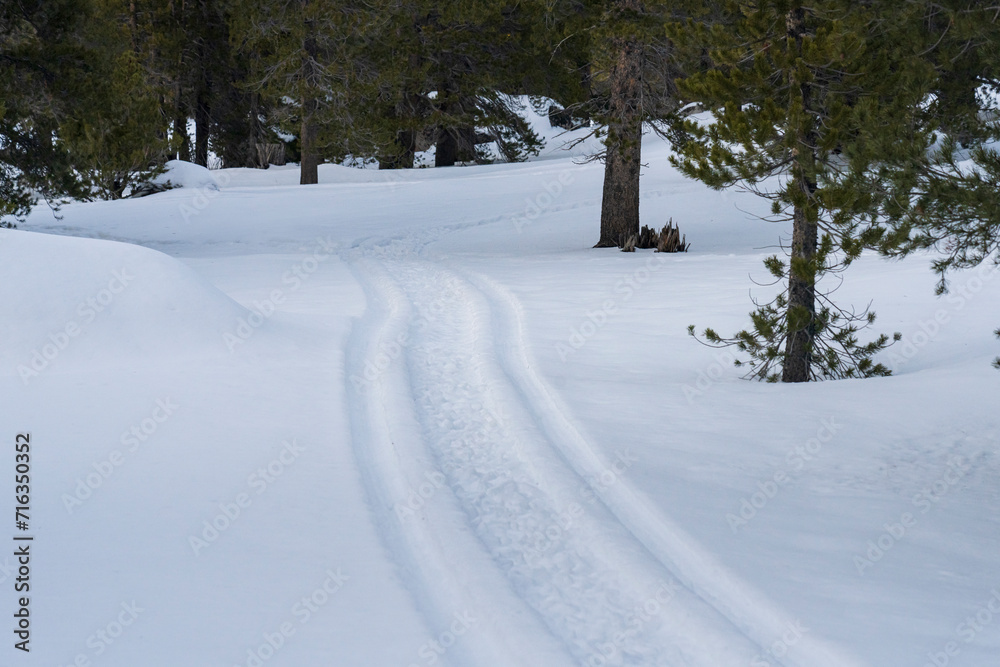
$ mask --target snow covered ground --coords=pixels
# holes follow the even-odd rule
[[[589,249],[597,237],[602,169],[553,152],[526,164],[388,173],[324,165],[318,186],[299,188],[294,167],[183,176],[189,186],[138,200],[68,205],[57,218],[39,209],[19,231],[0,230],[0,403],[8,447],[0,458],[0,474],[13,491],[15,434],[30,431],[32,446],[31,654],[15,651],[10,630],[0,665],[217,666],[634,665],[786,667],[996,665],[1000,642],[1000,483],[997,344],[1000,280],[987,269],[956,275],[952,296],[936,299],[926,257],[896,263],[866,257],[850,269],[837,298],[879,312],[878,330],[905,334],[885,358],[895,377],[788,387],[744,382],[723,353],[700,346],[685,334],[690,323],[732,333],[746,323],[752,277],[764,278],[761,261],[789,230],[754,219],[763,205],[746,194],[712,192],[669,169],[666,149],[651,139],[643,179],[643,221],[661,226],[671,216],[694,247],[686,256]],[[16,605],[14,556],[0,557],[0,606],[9,620]]]

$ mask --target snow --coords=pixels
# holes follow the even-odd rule
[[[177,188],[203,188],[217,191],[220,182],[224,183],[228,179],[223,172],[215,172],[199,165],[179,160],[171,160],[166,163],[164,172],[153,179],[155,183],[167,185]]]
[[[694,247],[684,256],[590,250],[598,231],[602,168],[559,153],[553,136],[543,158],[524,164],[390,172],[323,165],[318,186],[300,187],[295,167],[210,172],[173,163],[167,176],[185,187],[136,200],[67,205],[57,220],[41,209],[19,230],[0,230],[0,401],[8,434],[32,433],[32,652],[0,648],[0,664],[92,665],[648,665],[851,666],[993,665],[1000,643],[1000,509],[996,357],[1000,282],[987,268],[955,275],[952,295],[937,299],[926,256],[893,263],[867,256],[850,268],[837,299],[879,312],[876,329],[905,335],[882,359],[897,372],[890,378],[790,386],[747,383],[722,352],[701,346],[685,334],[689,323],[730,333],[745,325],[762,260],[789,230],[754,218],[767,207],[746,193],[710,191],[669,169],[666,149],[653,138],[646,143],[642,209],[645,224],[661,226],[671,216]],[[4,608],[14,606],[12,555],[0,560]],[[13,446],[0,459],[0,476],[13,478]]]

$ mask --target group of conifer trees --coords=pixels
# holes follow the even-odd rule
[[[997,95],[1000,79],[1000,8],[974,0],[456,0],[22,0],[0,4],[0,218],[21,218],[37,200],[120,198],[175,158],[207,165],[212,154],[226,167],[264,167],[279,154],[299,163],[301,184],[316,184],[320,162],[375,159],[385,169],[414,168],[417,154],[434,145],[436,167],[488,161],[492,154],[516,162],[538,151],[538,139],[523,119],[518,99],[555,100],[564,123],[589,128],[603,139],[605,178],[598,247],[624,247],[638,234],[642,134],[655,132],[674,145],[673,162],[683,173],[718,188],[740,185],[772,201],[772,214],[791,223],[785,256],[770,257],[765,266],[787,289],[751,313],[751,326],[729,338],[706,329],[707,343],[739,347],[753,377],[790,382],[888,374],[872,357],[892,342],[885,335],[863,343],[857,335],[875,318],[834,304],[823,277],[838,273],[869,248],[893,257],[932,246],[944,251],[936,265],[944,281],[947,271],[994,260],[1000,233],[1000,158],[989,146],[998,138]]]

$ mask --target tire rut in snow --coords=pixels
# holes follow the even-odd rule
[[[838,646],[813,633],[800,636],[790,646],[778,639],[797,632],[800,622],[773,605],[768,599],[734,574],[668,516],[664,515],[633,489],[628,482],[607,485],[591,485],[592,492],[637,541],[641,542],[655,559],[693,594],[732,624],[732,628],[763,649],[753,664],[807,665],[811,667],[857,667],[861,663]],[[524,315],[519,301],[505,288],[485,276],[466,272],[465,276],[489,301],[491,310],[499,319],[499,338],[506,344],[498,350],[501,366],[522,395],[543,432],[577,474],[588,480],[599,479],[606,468],[591,445],[568,416],[569,412],[547,386],[531,360],[524,330]],[[775,648],[783,654],[781,659],[764,647]]]
[[[587,515],[594,510],[581,507],[573,490],[582,483],[548,447],[514,387],[510,387],[491,352],[486,301],[470,284],[449,272],[424,262],[396,261],[385,264],[387,272],[395,278],[420,315],[407,356],[413,393],[424,428],[424,436],[477,535],[518,594],[535,609],[555,635],[562,639],[584,665],[746,665],[757,648],[695,595],[679,586],[645,551],[617,521]]]
[[[378,363],[388,342],[397,340],[411,320],[408,302],[393,281],[376,267],[356,265],[356,274],[365,289],[370,308],[352,330],[347,356],[348,396],[352,399],[350,414],[355,455],[377,527],[421,616],[425,620],[428,637],[434,638],[451,626],[456,614],[470,613],[477,623],[461,642],[453,643],[436,662],[451,665],[479,665],[514,666],[523,664],[520,648],[526,644],[545,654],[547,664],[563,666],[568,661],[559,657],[565,650],[546,632],[537,632],[534,624],[526,626],[519,621],[521,601],[497,593],[499,583],[489,581],[494,569],[485,554],[477,560],[478,540],[455,521],[446,507],[417,509],[420,516],[402,521],[398,509],[407,505],[413,489],[425,481],[421,447],[412,444],[420,442],[419,425],[413,412],[405,370],[398,363],[384,373],[371,376],[368,385],[353,383],[366,377],[366,367]],[[413,656],[427,657],[415,645]]]

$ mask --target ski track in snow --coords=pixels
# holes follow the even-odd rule
[[[353,333],[347,373],[356,453],[385,542],[395,556],[433,635],[463,609],[484,620],[444,657],[454,665],[571,664],[617,665],[718,666],[764,664],[807,667],[848,667],[859,663],[808,631],[779,658],[766,651],[797,623],[737,578],[621,478],[610,484],[597,482],[614,464],[597,453],[535,370],[524,333],[523,314],[514,295],[488,278],[421,259],[421,249],[446,233],[502,220],[491,218],[390,239],[366,239],[345,254],[369,297],[369,311]],[[414,515],[401,517],[398,511],[429,478],[437,470],[447,482]]]
[[[433,639],[452,625],[456,615],[470,614],[477,622],[467,639],[450,648],[443,661],[456,665],[518,665],[517,655],[504,638],[521,636],[528,631],[503,626],[516,625],[521,610],[498,599],[495,612],[485,607],[472,595],[477,586],[497,589],[495,582],[476,582],[491,571],[461,555],[468,554],[469,539],[453,511],[437,511],[432,501],[416,509],[415,516],[401,517],[398,508],[408,506],[414,491],[429,481],[425,472],[433,470],[414,445],[420,434],[412,411],[405,372],[384,373],[367,387],[349,386],[351,429],[355,453],[382,538],[397,562],[418,607],[427,622],[428,639]],[[365,316],[352,333],[347,354],[347,377],[364,377],[366,364],[378,360],[380,352],[405,332],[410,310],[403,296],[388,277],[365,266],[366,278],[363,283],[370,306]],[[418,647],[414,647],[413,664],[422,663]],[[362,269],[356,268],[360,278]]]

